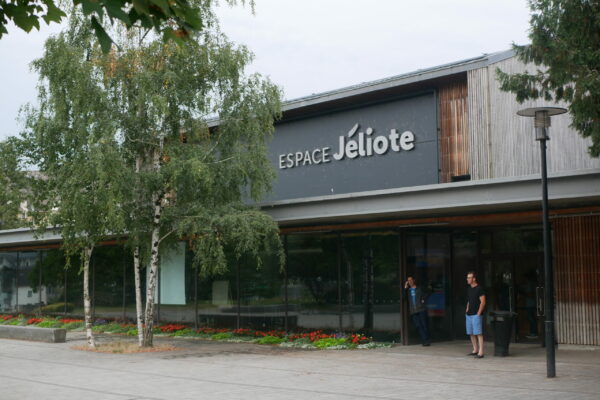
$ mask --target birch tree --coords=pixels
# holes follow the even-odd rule
[[[94,51],[90,30],[74,17],[67,31],[47,40],[43,56],[33,62],[33,69],[39,74],[38,97],[39,107],[26,107],[24,111],[26,126],[21,138],[22,155],[26,164],[38,170],[39,174],[28,183],[33,207],[32,221],[36,230],[45,231],[47,226],[59,226],[68,260],[76,254],[82,262],[85,324],[87,341],[90,348],[95,346],[92,330],[91,303],[89,292],[89,267],[94,249],[103,238],[122,231],[121,197],[119,190],[124,169],[120,162],[119,147],[115,139],[117,129],[112,117],[112,109],[96,67],[90,61]]]
[[[110,81],[112,103],[118,105],[118,123],[123,136],[123,153],[131,173],[127,229],[133,244],[137,283],[139,279],[140,249],[146,249],[148,263],[146,300],[143,316],[138,306],[138,328],[141,327],[140,342],[142,346],[152,346],[155,297],[161,248],[169,241],[186,238],[197,255],[196,262],[206,274],[226,270],[224,248],[231,243],[237,254],[249,252],[257,256],[261,249],[272,246],[272,250],[281,253],[277,226],[269,217],[244,204],[249,200],[258,200],[269,187],[273,174],[267,155],[266,143],[280,110],[280,90],[260,75],[244,76],[244,70],[253,57],[244,46],[234,46],[218,29],[210,7],[203,10],[203,19],[212,21],[207,29],[181,45],[156,40],[124,42],[105,57],[105,75]]]

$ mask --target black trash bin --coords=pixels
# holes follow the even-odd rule
[[[494,356],[499,356],[503,357],[508,355],[510,341],[512,336],[513,326],[517,314],[509,311],[490,311],[491,324],[494,332]]]

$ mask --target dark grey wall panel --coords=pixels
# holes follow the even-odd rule
[[[272,194],[263,201],[274,201],[346,193],[350,193],[438,183],[438,154],[436,97],[433,91],[416,96],[284,123],[277,125],[274,136],[270,144],[270,159],[277,172]],[[364,137],[363,156],[347,157],[337,161],[334,155],[339,153],[340,137],[344,137],[344,143]],[[402,141],[402,133],[410,131],[414,137],[413,147],[408,133]],[[359,152],[350,147],[347,154],[354,155]],[[349,133],[357,123],[358,127],[349,139]],[[327,162],[323,162],[323,153],[328,153]],[[382,150],[386,142],[389,148],[384,154]],[[369,156],[369,137],[373,146]],[[310,156],[310,160],[306,159],[306,151]]]

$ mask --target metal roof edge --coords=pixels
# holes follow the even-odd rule
[[[423,69],[419,69],[415,71],[349,86],[333,90],[313,94],[284,101],[282,107],[282,111],[285,112],[345,98],[405,85],[412,83],[421,82],[433,79],[456,74],[491,65],[510,58],[515,55],[514,51],[512,49],[491,53],[483,54],[480,56],[474,57]],[[208,127],[215,127],[219,125],[219,119],[215,118],[207,121]]]

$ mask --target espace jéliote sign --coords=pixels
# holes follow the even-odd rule
[[[437,102],[435,92],[429,91],[410,96],[333,111],[322,110],[316,114],[298,116],[294,119],[284,120],[275,126],[275,132],[269,144],[269,157],[277,175],[272,185],[272,192],[262,201],[267,202],[309,198],[332,195],[398,188],[438,183],[438,153]]]
[[[359,131],[359,124],[355,124],[346,135],[339,136],[338,143],[338,149],[336,153],[332,153],[331,147],[324,147],[311,150],[301,151],[279,155],[279,169],[293,168],[302,166],[315,165],[323,163],[328,163],[332,161],[340,161],[345,158],[352,159],[359,157],[370,157],[374,155],[384,155],[390,150],[394,152],[407,151],[414,149],[415,135],[410,131],[405,131],[401,134],[394,128],[390,129],[389,135],[374,135],[374,128],[368,127],[364,131]]]

